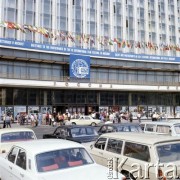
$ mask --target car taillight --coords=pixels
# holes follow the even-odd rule
[[[167,180],[165,176],[164,177],[163,173],[161,169],[158,169],[158,178],[161,178],[161,180]]]

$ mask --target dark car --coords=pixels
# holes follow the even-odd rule
[[[42,139],[53,138],[65,139],[77,142],[82,143],[88,142],[95,141],[99,136],[97,132],[94,127],[88,126],[77,126],[68,125],[64,126],[60,126],[56,128],[53,134],[44,134]]]
[[[98,131],[99,136],[100,135],[105,133],[116,132],[143,132],[140,126],[138,125],[140,124],[128,123],[122,123],[120,124],[108,124],[102,125]]]

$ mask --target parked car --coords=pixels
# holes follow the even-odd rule
[[[82,116],[78,119],[72,119],[70,120],[73,126],[74,125],[88,125],[95,126],[100,123],[101,123],[101,120],[97,119],[94,119],[90,116]]]
[[[43,139],[52,138],[65,139],[78,142],[81,143],[93,141],[95,141],[99,136],[97,132],[94,127],[88,126],[74,126],[70,125],[68,126],[61,126],[57,127],[53,133],[51,134],[45,134],[43,135]]]
[[[151,122],[142,122],[140,125],[142,129],[144,132],[144,133],[161,134],[175,136],[180,136],[180,121],[176,120],[172,121],[167,121]]]
[[[70,180],[93,180],[108,180],[107,172],[107,168],[96,164],[92,158],[81,144],[70,141],[64,140],[59,140],[53,139],[45,140],[41,139],[36,141],[30,142],[23,142],[13,146],[6,158],[0,157],[0,180],[23,180],[51,180],[55,179]],[[117,177],[121,180],[125,179],[123,175],[119,173]]]
[[[110,163],[115,165],[113,167],[116,171],[120,172],[131,179],[142,179],[143,176],[146,179],[151,179],[153,180],[158,179],[158,172],[164,179],[168,177],[173,173],[165,174],[173,168],[169,165],[175,166],[175,169],[177,176],[180,175],[180,140],[178,137],[166,136],[153,135],[153,134],[120,132],[117,133],[109,133],[101,135],[96,142],[87,148],[90,153],[98,164],[105,166]],[[150,164],[151,168],[148,168]],[[174,177],[173,175],[173,179],[177,179]]]
[[[8,152],[12,145],[16,142],[23,141],[36,140],[37,138],[33,130],[28,128],[4,128],[6,129],[1,129],[0,132],[0,153],[3,153]]]
[[[98,131],[99,136],[100,135],[105,133],[118,132],[143,132],[140,126],[138,125],[140,124],[130,123],[124,123],[118,124],[120,123],[114,124],[110,123],[112,124],[106,124],[102,125]]]

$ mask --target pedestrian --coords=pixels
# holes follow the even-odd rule
[[[42,114],[40,113],[38,113],[38,125],[41,125],[42,123]]]
[[[6,126],[7,128],[10,127],[11,129],[11,119],[9,114],[8,113],[5,119]]]
[[[138,122],[140,123],[141,122],[140,118],[141,120],[141,114],[142,113],[138,112],[137,117]]]
[[[132,112],[129,113],[129,118],[131,124],[133,121],[133,116]]]

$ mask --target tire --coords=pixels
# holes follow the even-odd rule
[[[97,123],[93,122],[92,121],[91,126],[96,126],[96,124]]]
[[[74,122],[72,122],[72,125],[76,125],[76,123]]]
[[[123,171],[125,170],[121,171],[121,173],[125,176],[127,180],[136,180],[132,174],[127,171]]]

